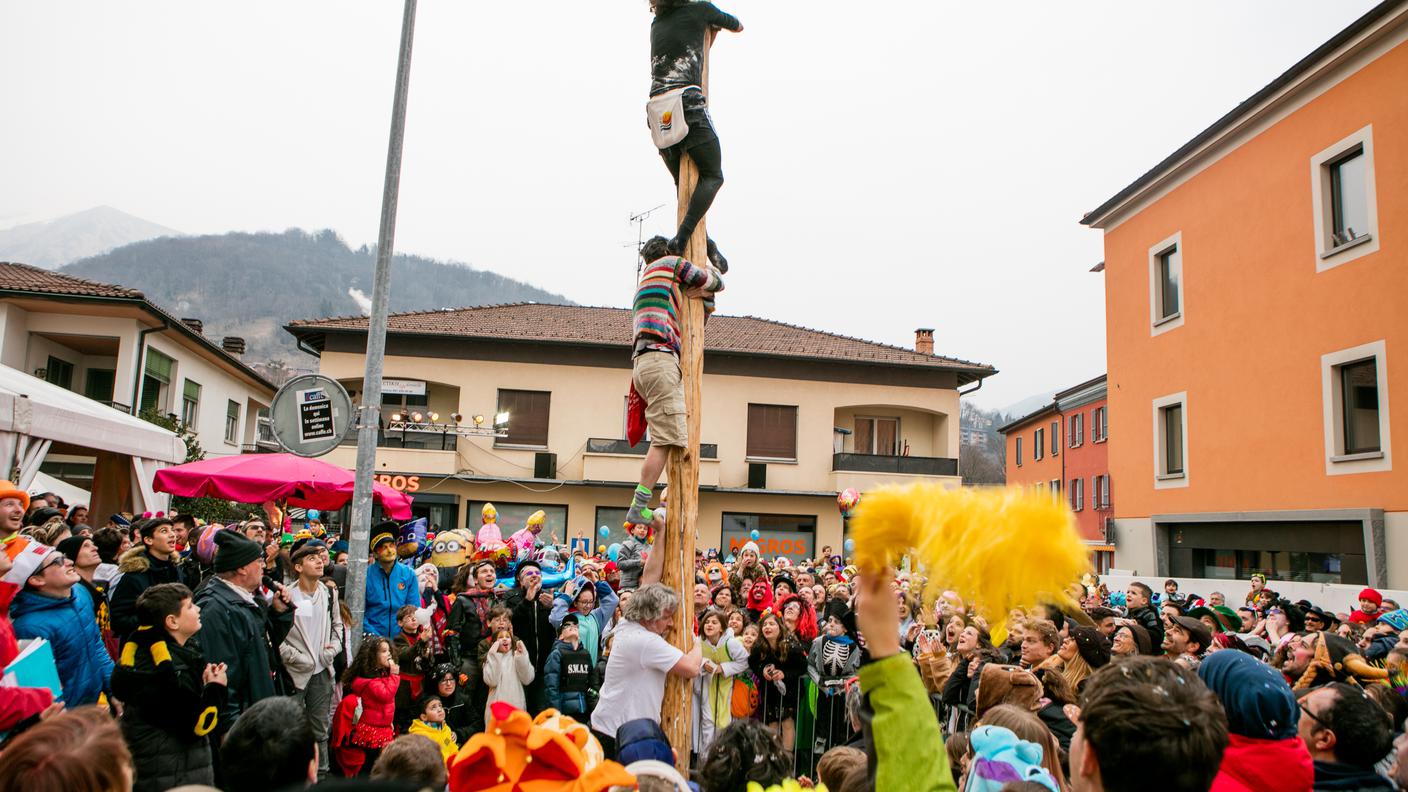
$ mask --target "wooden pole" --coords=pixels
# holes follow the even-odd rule
[[[680,364],[688,427],[688,446],[683,449],[672,447],[666,469],[669,492],[666,525],[656,552],[666,553],[661,581],[681,594],[681,603],[669,638],[672,644],[686,652],[691,651],[695,642],[693,628],[695,616],[693,599],[697,523],[699,508],[699,456],[701,432],[701,393],[704,340],[704,307],[701,299],[682,296],[680,318],[681,344]],[[660,724],[677,756],[677,769],[688,778],[691,750],[692,682],[672,675],[667,677]],[[688,154],[682,156],[679,170],[677,223],[683,219],[698,181],[698,170]],[[701,219],[683,254],[692,263],[703,266],[707,259],[707,235],[705,222]],[[702,88],[708,92],[708,51],[713,39],[710,34],[705,41]]]

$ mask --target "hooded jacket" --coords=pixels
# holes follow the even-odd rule
[[[6,732],[14,729],[22,723],[36,716],[52,704],[52,693],[46,689],[0,686],[0,732]],[[14,630],[8,615],[11,603],[20,588],[17,584],[0,581],[0,668],[6,667],[17,656],[18,648]]]
[[[230,725],[245,708],[265,698],[279,694],[275,673],[283,671],[277,648],[292,627],[292,608],[280,613],[274,611],[257,595],[252,602],[245,601],[223,578],[208,579],[193,599],[201,609],[202,629],[193,639],[208,663],[227,663],[228,696],[219,717]]]
[[[67,708],[96,703],[101,693],[108,687],[114,664],[107,652],[93,614],[93,605],[86,588],[75,584],[66,598],[59,599],[43,595],[31,590],[21,591],[15,599],[11,611],[15,633],[20,638],[44,638],[51,644]]]
[[[152,586],[165,583],[182,583],[194,588],[193,580],[187,580],[179,554],[173,554],[171,558],[163,561],[152,557],[146,546],[131,548],[119,558],[118,568],[119,576],[112,586],[109,597],[110,617],[113,632],[120,642],[125,642],[138,626],[135,605],[138,595]]]
[[[633,589],[638,587],[645,561],[645,557],[651,547],[647,542],[638,539],[632,534],[620,546],[616,562],[621,574],[621,589]]]
[[[316,634],[309,634],[306,628],[306,621],[297,617],[296,611],[286,638],[279,644],[279,656],[298,691],[306,688],[316,665],[320,663],[326,669],[332,669],[336,658],[343,647],[341,633],[345,628],[342,622],[336,592],[320,583],[307,606],[318,616]]]
[[[1229,742],[1211,789],[1215,792],[1236,792],[1274,789],[1289,792],[1306,792],[1311,789],[1315,774],[1309,752],[1296,733],[1300,711],[1290,686],[1278,671],[1242,651],[1226,650],[1210,654],[1198,667],[1198,676],[1221,701],[1228,720]]]

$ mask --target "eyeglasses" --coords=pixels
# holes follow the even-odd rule
[[[1333,731],[1331,725],[1321,717],[1317,715],[1309,708],[1303,704],[1300,707],[1300,712],[1304,715],[1310,718],[1326,730]]]

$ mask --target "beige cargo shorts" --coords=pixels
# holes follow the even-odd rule
[[[636,390],[647,403],[645,415],[650,434],[651,444],[655,446],[685,447],[688,443],[686,412],[678,359],[671,353],[655,351],[647,351],[634,358],[632,380]]]

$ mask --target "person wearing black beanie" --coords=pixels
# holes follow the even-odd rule
[[[202,627],[197,637],[207,663],[226,663],[228,681],[226,702],[220,713],[212,743],[216,745],[245,709],[266,698],[295,693],[277,649],[292,628],[293,618],[290,595],[280,586],[273,585],[273,596],[267,601],[259,593],[263,577],[263,551],[260,545],[235,531],[216,533],[215,577],[207,581],[195,594],[195,602],[200,608]],[[220,754],[216,751],[216,787],[223,787],[224,775]]]
[[[68,538],[58,543],[56,550],[74,564],[75,570],[79,576],[81,585],[85,587],[92,598],[94,615],[105,646],[112,657],[117,660],[118,644],[112,630],[108,594],[108,581],[95,580],[95,572],[102,562],[95,543],[87,536],[77,535]]]

